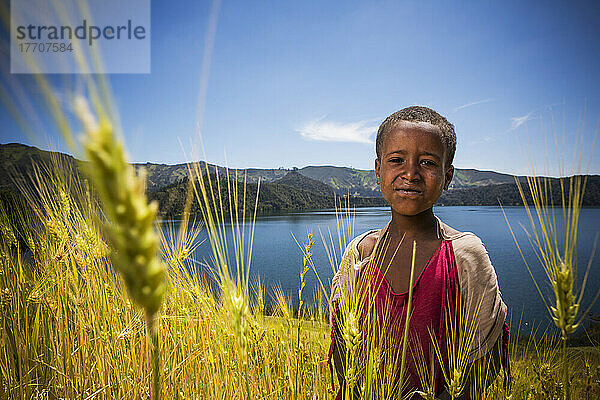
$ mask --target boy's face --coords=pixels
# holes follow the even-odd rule
[[[384,197],[395,212],[401,215],[413,216],[431,208],[451,182],[454,170],[452,166],[446,167],[446,148],[441,142],[439,128],[431,124],[422,122],[403,122],[398,125],[385,137],[381,151],[381,159],[375,161],[375,168],[378,182]]]

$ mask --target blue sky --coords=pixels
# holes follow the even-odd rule
[[[212,3],[195,1],[151,2],[151,74],[109,75],[131,160],[138,162],[180,163],[191,153],[190,143],[198,143],[197,117],[202,108],[202,137],[208,161],[233,167],[289,168],[311,165],[333,165],[372,169],[374,160],[374,133],[384,118],[398,109],[415,104],[431,106],[454,123],[459,141],[454,166],[519,174],[529,173],[533,162],[538,173],[560,174],[573,172],[574,145],[583,134],[583,172],[600,174],[600,159],[591,146],[600,116],[600,8],[593,2],[525,2],[521,1],[473,2],[317,1],[223,1],[219,4],[212,50],[207,39]],[[68,151],[50,127],[31,138],[21,133],[4,105],[0,111],[1,142],[19,142]],[[39,91],[28,77],[3,75],[3,82],[16,81],[29,97],[39,99]],[[52,77],[58,94],[74,89],[73,80]],[[202,59],[207,58],[210,66],[205,95],[201,96]],[[555,132],[565,145],[553,146]],[[199,106],[199,98],[205,98],[204,107]],[[563,166],[557,161],[567,159]]]

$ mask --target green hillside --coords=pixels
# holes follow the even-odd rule
[[[443,193],[437,203],[438,205],[457,206],[519,206],[523,205],[521,197],[514,179],[512,183],[506,183],[483,186],[476,186],[468,188],[453,189]],[[586,186],[583,198],[583,206],[591,206],[596,207],[600,206],[600,175],[594,175],[592,176],[587,176]],[[554,205],[561,206],[561,192],[560,183],[558,177],[550,180]],[[533,204],[527,188],[527,183],[522,181],[523,186],[529,206]]]
[[[56,152],[52,152],[41,150],[35,147],[14,143],[0,145],[0,190],[11,191],[17,191],[17,187],[30,186],[31,180],[35,175],[35,165],[38,168],[44,168],[52,164],[53,162],[71,170],[77,170],[76,165],[76,160],[72,156]]]
[[[263,214],[302,210],[334,208],[335,204],[333,191],[329,190],[329,195],[319,193],[286,184],[291,182],[285,179],[283,184],[277,183],[261,183],[259,192],[258,213]],[[161,216],[167,218],[177,218],[181,216],[184,208],[188,184],[187,179],[181,182],[173,184],[154,192],[149,193],[149,199],[158,201]],[[382,198],[370,198],[350,197],[350,206],[361,207],[384,206],[386,201]],[[246,183],[246,191],[245,204],[251,211],[254,207],[258,184],[252,183]],[[201,212],[197,201],[193,201],[190,211],[192,215],[199,216]],[[221,198],[227,198],[228,194],[227,186],[221,180]],[[238,181],[238,192],[241,197],[244,190],[243,184]],[[306,178],[290,177],[295,180],[294,184],[301,182],[306,182]],[[215,175],[211,174],[212,186],[217,188]],[[242,204],[242,198],[239,202],[240,209]]]
[[[273,182],[274,184],[284,185],[299,189],[306,190],[319,195],[324,196],[330,197],[334,194],[334,190],[331,186],[324,183],[318,180],[312,179],[308,177],[303,175],[296,171],[291,171],[281,178]]]
[[[230,177],[241,181],[245,178],[248,184],[248,197],[253,205],[257,182],[261,181],[260,212],[273,212],[333,207],[333,194],[340,196],[350,195],[354,206],[375,206],[386,205],[376,182],[374,171],[332,166],[309,166],[299,169],[265,169],[229,170]],[[456,169],[450,190],[444,193],[437,205],[499,205],[521,205],[520,197],[512,175],[472,169]],[[19,187],[29,186],[36,167],[44,169],[52,164],[61,166],[63,171],[74,171],[71,175],[77,175],[78,167],[81,163],[69,155],[41,150],[31,146],[13,143],[0,145],[0,191],[17,192]],[[149,197],[159,201],[161,215],[174,216],[181,214],[183,208],[188,170],[187,164],[170,165],[151,163],[133,165],[147,170],[147,189]],[[589,176],[584,201],[586,206],[600,206],[600,176]],[[217,169],[220,176],[225,178],[227,171],[224,167],[210,165],[211,172]],[[553,185],[558,191],[558,182],[555,178]]]
[[[292,169],[304,176],[319,181],[331,187],[340,195],[350,194],[354,196],[371,197],[381,196],[376,180],[374,170],[362,170],[345,167],[325,166],[308,166],[300,169]],[[10,178],[16,172],[24,176],[29,176],[32,171],[32,164],[48,164],[53,153],[64,162],[74,165],[76,160],[71,156],[63,154],[41,150],[34,147],[15,143],[9,144],[0,144],[0,188],[9,189],[15,189]],[[136,168],[145,168],[147,172],[147,189],[151,192],[178,182],[187,177],[187,164],[177,164],[173,165],[150,163],[134,164]],[[451,188],[457,189],[462,188],[515,182],[512,175],[498,173],[491,171],[480,171],[473,169],[456,169]],[[269,183],[281,179],[293,170],[283,169],[262,169],[251,168],[244,170],[237,170],[240,180],[245,175],[248,183],[254,183],[260,182]],[[225,167],[219,167],[219,174],[225,174]],[[232,169],[230,173],[233,177],[237,171]]]
[[[177,182],[178,182],[187,177],[188,173],[187,164],[168,165],[164,164],[144,163],[146,164],[134,164],[136,169],[143,168],[147,171],[147,191],[154,191]]]
[[[381,192],[377,186],[375,172],[374,170],[359,170],[346,167],[324,166],[307,166],[298,170],[301,174],[313,179],[318,180],[329,185],[335,189],[338,194],[349,194],[352,196],[357,196],[372,197],[381,196]]]
[[[481,171],[474,169],[455,169],[453,180],[449,188],[459,189],[477,186],[483,186],[507,183],[514,183],[514,176],[512,175],[499,173],[491,171]]]

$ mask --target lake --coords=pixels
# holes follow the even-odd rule
[[[267,288],[267,297],[272,293],[272,289],[279,285],[297,305],[303,254],[294,239],[306,244],[308,233],[313,233],[315,242],[312,250],[315,267],[327,290],[334,272],[328,258],[321,236],[329,240],[329,233],[337,241],[337,222],[335,210],[316,210],[258,217],[255,225],[254,242],[250,271],[251,280],[258,276]],[[550,321],[549,315],[511,235],[501,207],[483,207],[465,206],[461,207],[436,207],[433,212],[443,221],[457,230],[474,232],[484,242],[496,271],[503,298],[512,316],[513,326],[517,326],[522,317],[521,328],[528,332],[531,327],[541,324],[545,327]],[[530,224],[524,207],[505,207],[505,212],[527,261],[543,292],[551,299],[553,292],[543,273],[541,265],[520,223],[530,231]],[[586,208],[581,210],[578,246],[579,274],[582,279],[593,249],[595,240],[600,231],[600,208]],[[384,227],[391,217],[389,208],[359,208],[354,211],[354,236],[369,230]],[[597,254],[592,262],[585,296],[581,306],[583,313],[600,287],[600,258]],[[318,287],[318,279],[312,270],[306,274],[306,285],[303,296],[305,302],[311,302]],[[193,256],[197,261],[210,260],[210,247],[207,241],[198,247]],[[595,315],[600,314],[600,303],[596,302],[592,310]],[[205,240],[206,234],[203,230],[197,240]]]

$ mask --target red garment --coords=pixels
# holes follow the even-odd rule
[[[440,393],[445,385],[442,371],[431,345],[430,330],[436,335],[438,343],[442,346],[442,354],[445,354],[445,314],[447,309],[451,312],[450,318],[454,316],[454,304],[459,292],[457,270],[451,240],[443,240],[430,259],[413,286],[412,311],[409,326],[409,336],[408,346],[415,351],[419,346],[423,353],[424,359],[429,365],[430,355],[435,359],[436,394]],[[375,291],[375,310],[381,321],[383,314],[387,312],[390,329],[386,333],[397,347],[397,351],[401,351],[408,298],[408,292],[402,293],[395,293],[379,268],[372,261],[366,271],[362,276],[368,276],[369,283]],[[409,385],[413,388],[421,388],[411,350],[407,349],[405,360],[406,372]],[[332,327],[332,341],[329,354],[329,362],[331,368],[331,359],[335,345],[334,334],[336,328],[334,323]],[[341,388],[336,398],[341,399]],[[398,361],[398,370],[400,366]]]

